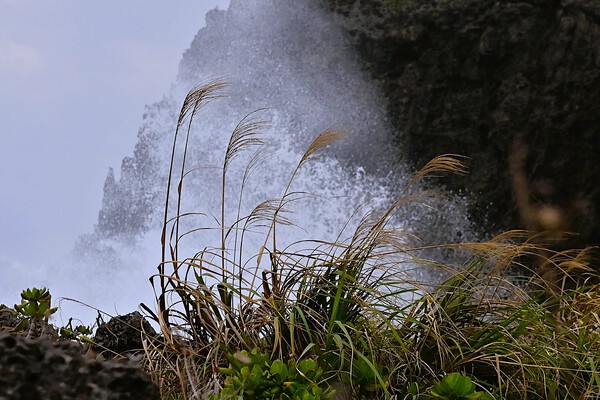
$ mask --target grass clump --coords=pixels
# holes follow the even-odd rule
[[[546,290],[534,271],[526,278],[541,285],[536,292],[518,284],[511,271],[531,267],[522,261],[543,256],[558,270],[570,274],[589,270],[585,251],[555,254],[550,257],[523,232],[508,232],[484,243],[447,244],[441,247],[471,252],[466,265],[454,266],[418,258],[424,248],[409,248],[405,233],[393,227],[390,221],[397,209],[418,198],[409,189],[425,177],[467,172],[460,157],[448,155],[437,157],[420,170],[387,209],[365,213],[350,238],[333,241],[307,240],[281,247],[277,239],[281,227],[290,223],[285,214],[299,194],[292,191],[295,174],[321,151],[343,135],[328,130],[317,137],[302,156],[280,198],[264,200],[247,215],[226,216],[225,190],[230,162],[242,151],[256,151],[242,181],[240,195],[253,167],[266,154],[259,130],[262,124],[251,114],[236,126],[222,161],[221,214],[212,228],[186,227],[184,220],[195,214],[182,211],[184,180],[190,173],[185,166],[193,119],[206,102],[219,97],[225,84],[217,81],[192,90],[183,104],[174,139],[162,239],[163,259],[152,281],[157,293],[157,311],[143,307],[158,324],[163,335],[147,339],[146,362],[165,399],[227,399],[231,398],[314,399],[419,399],[505,399],[591,399],[600,397],[599,352],[598,286],[582,284],[570,289]],[[182,239],[202,229],[217,229],[220,238],[218,247],[205,247],[190,257],[180,257]],[[407,269],[409,265],[441,269],[448,278],[439,284],[416,281]],[[255,253],[247,257],[245,245],[250,235],[263,237]]]

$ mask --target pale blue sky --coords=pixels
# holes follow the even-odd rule
[[[98,1],[76,0],[0,0],[0,261],[13,258],[21,258],[40,252],[53,252],[58,246],[68,252],[78,234],[91,231],[101,203],[102,185],[109,166],[118,170],[122,158],[132,153],[144,106],[161,99],[175,78],[181,55],[203,24],[205,12],[216,7],[226,9],[230,0],[106,0]]]

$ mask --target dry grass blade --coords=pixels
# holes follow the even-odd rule
[[[222,268],[225,269],[225,254],[226,240],[227,232],[231,229],[226,227],[225,217],[226,175],[229,166],[232,160],[241,152],[253,146],[263,146],[264,140],[257,136],[259,129],[265,126],[265,122],[252,118],[259,110],[258,110],[246,115],[236,126],[232,133],[225,153],[222,171],[221,202],[221,250]],[[237,221],[239,221],[239,208]],[[241,205],[241,194],[240,196],[240,207]]]
[[[277,215],[282,207],[289,192],[291,186],[298,172],[303,165],[310,160],[314,159],[317,153],[329,145],[347,136],[343,133],[332,129],[330,129],[323,132],[316,137],[305,152],[294,170],[281,198],[280,206],[274,213],[270,229],[265,238],[265,241],[257,257],[257,264],[260,265],[260,263],[270,237],[272,236],[273,248],[275,251],[276,245],[276,233]]]
[[[435,157],[416,173],[411,182],[415,182],[427,176],[431,176],[438,173],[449,173],[461,175],[464,175],[468,173],[468,169],[461,159],[465,159],[466,157],[454,154],[446,154]]]
[[[309,146],[305,152],[298,165],[298,169],[302,164],[314,158],[319,151],[323,149],[327,146],[333,143],[346,137],[347,135],[342,132],[331,129],[328,129],[317,136]]]
[[[252,146],[261,145],[265,142],[263,139],[257,136],[260,129],[266,125],[266,122],[252,118],[254,114],[262,110],[258,110],[245,116],[235,128],[230,138],[226,151],[224,159],[224,165],[223,169],[226,171],[230,163],[235,156],[242,151]]]
[[[416,196],[408,194],[410,188],[423,178],[430,176],[435,176],[436,173],[448,173],[462,175],[468,172],[466,165],[460,160],[466,158],[459,155],[447,154],[436,157],[429,162],[415,174],[413,178],[405,185],[399,196],[395,200],[373,225],[370,231],[376,232],[385,228],[389,221],[390,217],[400,206],[409,202],[415,202],[422,196]]]
[[[235,231],[233,254],[241,254],[241,249],[243,240],[239,241],[239,225],[243,219],[246,221],[244,225],[243,231],[246,231],[250,217],[241,217],[241,213],[245,189],[249,178],[253,171],[270,155],[273,148],[271,144],[262,143],[255,152],[246,166],[243,176],[241,184],[239,189],[238,202],[236,221],[230,229]],[[228,236],[230,232],[225,235]],[[240,266],[242,261],[240,260]]]
[[[210,100],[219,98],[224,95],[222,91],[228,84],[222,80],[214,80],[207,83],[198,85],[191,90],[190,90],[185,99],[179,114],[177,127],[181,126],[188,116],[192,117],[197,113],[200,108]]]
[[[182,171],[180,181],[177,187],[178,192],[177,197],[177,215],[180,215],[182,181],[185,174],[185,159],[193,118],[202,105],[212,99],[218,98],[223,95],[221,91],[226,87],[226,83],[221,80],[215,80],[213,81],[196,87],[189,92],[185,99],[180,112],[173,142],[168,177],[164,214],[163,228],[161,236],[162,256],[162,261],[159,267],[159,271],[161,290],[161,294],[159,300],[159,315],[167,326],[169,324],[164,294],[167,289],[165,278],[165,268],[168,253],[166,244],[169,216],[169,209],[171,197],[171,188],[174,177],[175,159],[180,128],[189,115],[189,121],[184,151],[184,160],[182,163]],[[176,248],[171,250],[172,260],[177,259]],[[175,232],[178,232],[179,226],[179,220],[175,219]]]
[[[283,207],[280,200],[270,199],[262,202],[257,205],[248,216],[244,227],[244,231],[251,229],[253,227],[261,226],[266,227],[276,218],[276,223],[286,225],[293,225],[292,221],[280,214],[282,211],[286,212],[285,205],[284,203]],[[286,204],[294,200],[292,199],[285,203]],[[275,216],[276,212],[278,216]]]

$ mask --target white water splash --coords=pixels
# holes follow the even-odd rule
[[[252,111],[264,108],[257,116],[269,123],[262,134],[275,146],[245,187],[241,215],[248,214],[260,201],[280,197],[292,172],[310,141],[325,129],[332,127],[348,132],[348,139],[327,149],[319,161],[305,165],[293,183],[292,190],[316,195],[292,204],[290,217],[300,228],[288,228],[278,239],[281,248],[299,239],[334,240],[357,207],[365,204],[380,205],[388,201],[410,173],[406,167],[396,162],[391,144],[394,133],[386,117],[383,99],[353,48],[350,40],[331,15],[321,9],[317,1],[269,0],[233,0],[228,12],[214,10],[207,15],[207,27],[200,31],[181,61],[178,79],[163,100],[148,107],[133,156],[124,161],[114,196],[105,196],[105,205],[112,210],[109,216],[121,232],[106,230],[83,236],[77,247],[76,258],[60,263],[40,263],[25,273],[25,263],[11,266],[11,271],[19,271],[10,284],[19,287],[48,286],[55,295],[72,297],[112,314],[132,311],[140,301],[152,306],[153,297],[148,280],[160,261],[160,232],[171,145],[179,108],[187,91],[199,83],[223,77],[231,82],[227,97],[213,101],[199,112],[194,123],[187,170],[195,169],[186,180],[183,197],[184,211],[205,213],[206,217],[195,219],[187,227],[215,226],[214,217],[220,217],[221,173],[224,153],[230,134],[239,120]],[[398,216],[397,223],[415,230],[443,231],[462,230],[466,220],[460,209],[453,209],[453,220],[437,218],[411,207]],[[229,169],[226,224],[231,224],[237,215],[238,195],[243,172],[252,155],[248,153],[236,159]],[[207,246],[219,246],[219,235],[213,230],[190,235],[183,246],[189,256]],[[93,310],[63,301],[62,316],[77,316],[89,324],[95,315]],[[126,229],[124,220],[140,205],[145,221]]]

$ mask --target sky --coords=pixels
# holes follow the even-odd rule
[[[160,100],[174,82],[181,56],[205,22],[204,17],[209,9],[228,7],[229,0],[104,0],[100,1],[70,0],[0,0],[0,263],[12,259],[34,258],[48,254],[69,252],[78,235],[92,231],[101,204],[103,183],[110,166],[118,173],[122,158],[132,154],[145,105]]]

